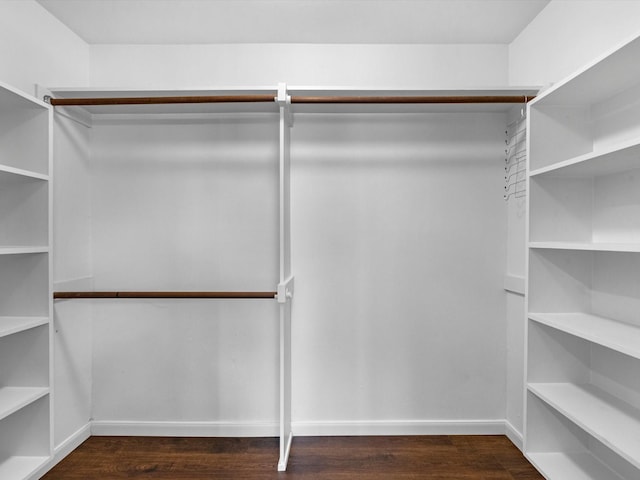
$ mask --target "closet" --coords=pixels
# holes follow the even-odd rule
[[[529,169],[528,296],[525,451],[528,457],[547,478],[567,480],[582,479],[635,479],[640,477],[640,210],[640,51],[640,39],[635,39],[540,95],[529,106]]]
[[[282,444],[279,468],[284,469],[291,439],[292,387],[296,395],[299,434],[387,433],[409,428],[417,434],[444,431],[505,433],[500,411],[504,403],[502,345],[504,224],[503,178],[506,112],[523,106],[535,90],[380,91],[279,87],[201,91],[110,91],[54,89],[52,103],[77,98],[184,97],[234,97],[232,101],[131,105],[87,101],[81,106],[55,106],[57,182],[60,202],[56,219],[56,359],[60,401],[53,409],[56,453],[71,449],[89,435],[280,435]],[[200,296],[229,296],[235,292],[259,293],[272,298],[192,298]],[[297,383],[291,387],[291,351],[297,350]],[[292,274],[297,275],[292,325]],[[444,358],[451,361],[446,369],[430,368]],[[398,404],[406,410],[406,418],[397,418]],[[462,379],[447,371],[469,371]],[[291,329],[299,330],[290,348]],[[370,421],[381,416],[393,421]]]

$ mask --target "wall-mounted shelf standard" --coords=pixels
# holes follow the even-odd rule
[[[51,161],[51,107],[7,86],[0,84],[0,366],[0,478],[13,479],[27,479],[52,456],[51,378],[52,366],[52,333],[50,328],[52,315],[51,285],[51,192],[50,183]]]
[[[528,243],[527,328],[527,379],[525,445],[525,454],[549,480],[597,479],[635,479],[640,477],[640,284],[640,119],[640,70],[631,59],[640,56],[640,36],[543,94],[529,104]]]

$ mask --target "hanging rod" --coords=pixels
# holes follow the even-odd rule
[[[445,96],[299,96],[293,95],[291,99],[291,104],[478,104],[501,103],[526,103],[533,100],[536,96],[522,95]],[[254,94],[248,95],[187,96],[151,97],[111,97],[89,98],[48,98],[49,103],[54,106],[93,106],[116,105],[188,104],[201,103],[265,103],[277,101],[276,96],[269,94]]]
[[[53,299],[77,299],[106,298],[128,298],[126,299],[141,298],[188,299],[202,298],[205,299],[273,299],[277,297],[277,292],[273,291],[246,292],[226,291],[228,292],[206,291],[69,291],[65,292],[53,292]]]
[[[474,104],[497,103],[526,103],[534,99],[535,96],[520,95],[498,96],[492,96],[291,96],[291,104]]]
[[[49,103],[54,106],[93,106],[116,105],[141,105],[164,104],[186,104],[209,103],[258,103],[275,102],[275,94],[252,94],[250,95],[227,95],[205,96],[174,96],[142,97],[110,97],[88,98],[50,98]]]

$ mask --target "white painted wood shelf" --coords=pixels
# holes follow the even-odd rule
[[[534,170],[530,172],[530,177],[550,176],[564,178],[590,178],[633,170],[640,168],[640,142],[635,139],[622,143],[608,146],[599,151],[590,152],[576,157]]]
[[[18,479],[27,478],[42,466],[49,460],[49,457],[43,456],[12,456],[5,459],[0,458],[0,478],[9,480],[10,479]]]
[[[0,432],[0,479],[19,480],[29,478],[51,458],[53,440],[51,391],[53,339],[50,320],[53,316],[52,299],[52,222],[51,217],[52,107],[9,86],[0,84]]]
[[[21,332],[37,327],[48,324],[49,320],[48,317],[29,316],[19,317],[0,316],[0,337],[6,336]]]
[[[562,313],[533,313],[529,312],[529,319],[556,329],[627,355],[640,359],[640,327],[600,316],[580,312]]]
[[[567,480],[624,480],[618,475],[602,463],[592,455],[587,453],[581,453],[569,454],[553,452],[551,453],[533,453],[529,454],[529,458],[536,468],[540,471],[548,478]]]
[[[640,460],[637,455],[640,450],[640,410],[596,387],[588,384],[579,385],[568,383],[535,383],[529,384],[528,389],[588,433],[625,459],[637,468],[640,468]]]
[[[640,64],[632,60],[640,57],[640,35],[542,93],[528,105],[528,137],[527,210],[528,236],[526,352],[525,454],[549,480],[636,480],[640,477],[640,278],[637,273],[640,265],[640,87]]]
[[[609,243],[579,242],[573,242],[551,241],[546,242],[540,241],[529,242],[529,247],[533,249],[546,249],[569,250],[595,251],[610,252],[621,252],[640,253],[640,244],[632,243]]]
[[[32,171],[22,169],[0,164],[0,185],[4,185],[22,181],[33,181],[35,180],[48,181],[50,176]]]
[[[49,393],[49,389],[44,387],[2,387],[0,390],[0,420],[14,413],[24,407],[34,402]]]
[[[0,255],[19,255],[32,254],[49,253],[49,247],[45,246],[0,246]]]

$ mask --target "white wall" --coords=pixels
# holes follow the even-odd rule
[[[152,290],[275,291],[278,279],[278,117],[273,115],[233,116],[202,121],[97,124],[93,129],[92,162],[93,174],[93,237],[96,290]],[[99,432],[111,433],[115,422],[118,428],[132,424],[149,428],[164,428],[163,433],[184,434],[184,423],[194,422],[198,434],[276,435],[278,418],[278,305],[272,300],[214,300],[122,301],[108,300],[94,303],[93,416]]]
[[[438,428],[496,429],[495,421],[504,418],[506,361],[505,308],[502,286],[506,230],[502,187],[504,114],[296,115],[292,136],[293,263],[296,282],[293,335],[294,430],[300,433],[336,433],[429,431]],[[153,289],[273,290],[277,282],[277,124],[272,117],[233,117],[204,123],[98,125],[93,129],[93,240],[96,289]],[[93,414],[99,433],[275,434],[278,411],[278,310],[273,301],[106,301],[94,303]],[[489,423],[468,426],[465,421]]]
[[[89,46],[33,0],[0,0],[0,79],[34,96],[36,84],[47,86],[86,86],[89,81]]]
[[[126,45],[95,45],[91,47],[91,85],[98,87],[173,88],[200,88],[210,86],[246,86],[275,85],[282,81],[290,85],[419,88],[498,87],[507,85],[507,45],[346,45],[248,44],[244,45],[178,45],[172,46]]]
[[[640,2],[633,0],[552,0],[548,5],[509,46],[509,83],[513,85],[547,85],[558,81],[634,36],[640,34]]]
[[[470,420],[487,421],[505,418],[505,295],[502,286],[506,230],[502,183],[505,114],[437,114],[417,115],[297,115],[292,134],[293,262],[296,279],[293,337],[294,432],[303,433],[344,433],[435,432],[439,421],[447,425],[442,431],[454,431],[451,422]]]

